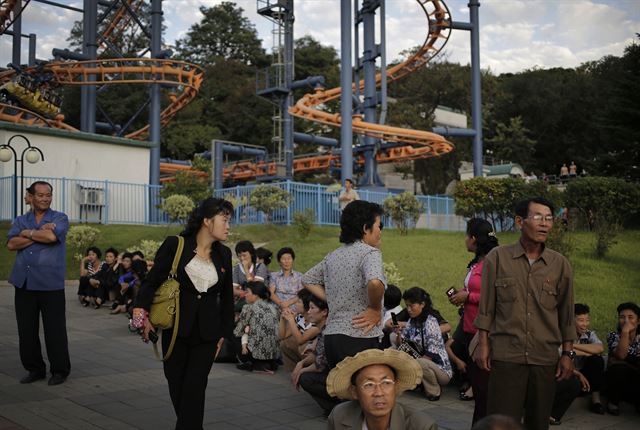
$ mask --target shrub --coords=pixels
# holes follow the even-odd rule
[[[562,254],[568,258],[575,249],[575,241],[568,227],[564,226],[560,218],[556,218],[553,226],[547,238],[546,245],[552,249]]]
[[[303,211],[298,211],[293,214],[293,224],[296,228],[301,239],[308,237],[314,224],[316,216],[315,211],[311,208],[307,208]]]
[[[523,179],[515,178],[490,179],[482,177],[477,177],[472,179],[463,181],[457,183],[454,192],[454,196],[457,214],[468,218],[479,217],[490,220],[494,226],[500,226],[502,230],[508,230],[514,228],[513,215],[513,210],[516,203],[524,198],[538,196],[547,198],[559,207],[562,201],[562,196],[560,192],[543,181],[534,181],[527,184]]]
[[[615,243],[615,237],[622,228],[623,223],[628,219],[637,215],[640,211],[640,185],[628,183],[621,179],[605,177],[587,177],[576,179],[568,184],[565,193],[565,200],[567,205],[578,210],[587,221],[588,225],[596,233],[596,255],[603,258],[610,247]]]
[[[99,238],[101,233],[99,229],[88,226],[71,226],[66,237],[66,244],[75,252],[73,257],[79,261],[83,258],[84,251],[89,247],[96,243]]]
[[[403,193],[389,197],[384,202],[384,210],[392,219],[402,235],[407,235],[409,227],[414,226],[419,218],[424,206],[412,193],[405,192]]]
[[[146,260],[153,260],[157,251],[162,243],[159,241],[151,240],[147,240],[143,239],[139,244],[128,248],[127,249],[128,252],[132,252],[139,251],[143,253]]]
[[[288,207],[291,197],[288,192],[276,186],[264,185],[257,185],[251,193],[249,200],[249,204],[258,211],[262,211],[265,215],[265,222],[270,224],[272,217],[272,213],[277,209],[283,209]]]
[[[210,185],[210,179],[198,176],[197,170],[191,170],[187,171],[181,171],[176,174],[174,182],[167,182],[159,192],[160,197],[165,198],[165,199],[174,194],[179,194],[187,196],[195,203],[199,202],[212,195],[212,191]]]
[[[195,205],[192,199],[184,195],[178,194],[173,194],[165,199],[162,203],[161,209],[168,214],[169,217],[172,222],[176,222],[180,221],[184,222],[195,207]]]
[[[388,284],[392,284],[400,287],[401,284],[404,278],[401,275],[395,263],[390,262],[390,263],[383,262],[383,267],[386,280]]]

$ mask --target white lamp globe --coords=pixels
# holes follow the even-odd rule
[[[29,149],[26,153],[25,157],[28,162],[32,164],[36,163],[40,160],[40,156],[39,152],[35,149]]]
[[[0,161],[5,162],[7,162],[11,160],[13,154],[11,150],[7,147],[6,146],[0,148]]]

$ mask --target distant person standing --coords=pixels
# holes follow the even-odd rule
[[[357,192],[353,189],[353,185],[354,185],[352,180],[347,178],[344,183],[344,188],[341,192],[339,196],[340,209],[343,210],[350,203],[356,200],[359,200],[359,196]]]
[[[577,168],[576,164],[572,161],[569,167],[569,177],[572,178],[572,179],[577,177]]]
[[[515,244],[496,247],[485,257],[482,277],[479,312],[474,324],[479,330],[479,344],[474,355],[477,365],[483,370],[491,372],[489,378],[487,414],[507,414],[519,421],[525,409],[525,427],[529,430],[548,429],[556,382],[570,378],[573,372],[573,342],[576,338],[571,267],[567,259],[559,253],[544,246],[553,225],[553,205],[545,199],[538,197],[521,201],[515,206],[515,223],[521,231],[520,239]],[[561,345],[563,350],[559,359],[557,350]]]
[[[67,215],[50,209],[53,190],[51,184],[43,181],[36,181],[29,187],[28,192],[31,196],[31,211],[16,218],[8,234],[7,249],[18,252],[9,281],[15,288],[15,307],[18,330],[20,356],[23,366],[29,373],[19,381],[23,383],[29,383],[46,378],[46,365],[42,356],[39,334],[40,313],[42,314],[45,342],[52,375],[48,382],[49,385],[58,385],[65,381],[70,372],[70,363],[66,327],[64,286],[66,246],[65,240],[69,227]]]
[[[565,162],[563,164],[560,170],[560,178],[562,182],[566,182],[569,176],[569,170]]]

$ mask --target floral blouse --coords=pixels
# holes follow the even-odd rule
[[[633,340],[630,344],[628,350],[628,354],[625,360],[636,365],[640,365],[640,334],[637,334]],[[620,341],[620,332],[610,332],[607,337],[608,346],[610,355],[613,351],[617,347]]]
[[[452,378],[452,368],[446,350],[444,342],[437,319],[433,315],[428,315],[423,325],[416,326],[414,319],[410,318],[402,333],[403,338],[413,341],[422,349],[421,354],[426,355],[446,373]]]
[[[267,301],[260,299],[251,304],[247,303],[242,309],[240,316],[234,331],[235,337],[241,337],[244,333],[245,326],[251,327],[248,334],[248,348],[253,358],[260,360],[271,360],[277,358],[279,351],[279,341],[277,333],[279,321],[278,313]]]

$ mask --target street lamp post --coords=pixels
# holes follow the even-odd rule
[[[8,140],[6,144],[0,145],[0,161],[5,162],[9,162],[13,157],[14,161],[13,190],[14,199],[13,206],[13,218],[15,219],[18,215],[17,207],[18,205],[18,200],[20,200],[20,214],[22,214],[24,207],[24,203],[22,198],[18,193],[17,175],[18,171],[18,162],[20,165],[20,189],[23,189],[24,173],[24,166],[23,161],[25,160],[30,163],[34,164],[41,160],[44,161],[44,155],[40,149],[31,145],[30,141],[23,135],[14,135]],[[22,138],[28,146],[22,150],[19,158],[15,149],[11,146],[11,142],[18,137]]]

